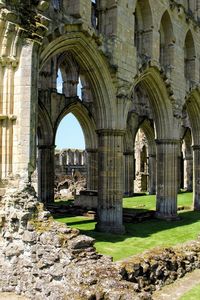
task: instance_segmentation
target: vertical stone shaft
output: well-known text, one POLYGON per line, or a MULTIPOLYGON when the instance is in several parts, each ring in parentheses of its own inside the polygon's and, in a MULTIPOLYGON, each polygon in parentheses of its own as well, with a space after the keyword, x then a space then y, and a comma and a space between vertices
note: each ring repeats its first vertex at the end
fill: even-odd
POLYGON ((134 165, 134 152, 125 152, 124 155, 124 194, 128 196, 134 195, 133 194, 134 188, 133 183, 134 185, 134 172, 135 174, 134 165))
POLYGON ((200 210, 200 145, 195 145, 191 148, 193 148, 193 206, 194 210, 200 210))
POLYGON ((54 198, 54 146, 44 145, 43 146, 39 146, 38 153, 38 198, 42 203, 46 204, 50 202, 53 202, 54 198))
POLYGON ((149 176, 148 185, 148 191, 150 195, 152 195, 156 193, 156 155, 152 154, 149 154, 148 167, 149 176))
POLYGON ((98 190, 98 156, 97 149, 88 149, 86 150, 87 152, 87 189, 90 190, 98 190))
POLYGON ((184 159, 184 187, 186 190, 191 192, 193 189, 193 157, 191 155, 187 155, 184 159))
POLYGON ((97 210, 98 219, 96 229, 100 231, 118 233, 123 233, 124 229, 122 217, 122 206, 123 184, 123 137, 124 131, 118 130, 109 130, 103 129, 97 131, 98 135, 98 183, 98 212, 97 210))
POLYGON ((158 218, 171 219, 177 218, 177 198, 178 176, 178 159, 179 141, 175 140, 156 140, 157 148, 157 198, 156 211, 158 218))

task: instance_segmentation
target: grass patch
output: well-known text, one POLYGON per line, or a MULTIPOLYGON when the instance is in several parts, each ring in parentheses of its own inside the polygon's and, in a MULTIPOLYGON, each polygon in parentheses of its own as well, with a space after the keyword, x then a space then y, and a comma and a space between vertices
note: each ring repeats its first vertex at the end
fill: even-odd
MULTIPOLYGON (((163 247, 167 247, 194 239, 196 239, 200 231, 200 212, 186 211, 180 212, 181 219, 178 221, 169 222, 162 220, 154 219, 134 224, 125 224, 126 230, 126 235, 118 235, 95 232, 95 221, 90 218, 80 216, 56 219, 59 221, 66 223, 70 226, 77 228, 84 234, 94 237, 96 240, 95 244, 97 251, 103 254, 113 256, 114 260, 119 260, 145 251, 145 250, 160 246, 163 247)), ((123 206, 137 209, 140 204, 145 205, 145 209, 155 209, 155 202, 151 204, 149 199, 154 199, 156 196, 141 196, 143 197, 126 198, 123 206)), ((178 205, 183 206, 190 206, 192 202, 192 193, 178 194, 178 205)))
MULTIPOLYGON (((143 196, 140 196, 124 198, 123 201, 123 207, 126 208, 131 208, 139 210, 155 210, 156 208, 156 196, 154 195, 147 195, 143 196)), ((192 203, 192 193, 182 193, 178 194, 178 208, 180 205, 180 207, 184 206, 185 207, 191 207, 192 203)))
POLYGON ((200 298, 200 284, 198 284, 189 291, 186 293, 181 297, 180 296, 180 300, 196 300, 200 298))

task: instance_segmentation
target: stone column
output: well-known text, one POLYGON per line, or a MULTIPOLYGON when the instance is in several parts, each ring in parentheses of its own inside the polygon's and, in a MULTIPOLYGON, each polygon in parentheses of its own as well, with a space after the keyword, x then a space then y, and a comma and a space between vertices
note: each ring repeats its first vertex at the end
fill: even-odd
POLYGON ((178 180, 177 193, 180 192, 181 187, 182 175, 182 170, 183 172, 182 168, 182 164, 181 166, 182 162, 181 149, 178 149, 178 180))
POLYGON ((193 206, 194 210, 200 210, 200 145, 194 145, 193 147, 192 145, 193 151, 193 206))
POLYGON ((148 181, 148 191, 150 195, 156 194, 156 155, 154 154, 149 154, 148 165, 149 180, 148 181))
POLYGON ((39 201, 45 204, 47 204, 54 201, 54 150, 55 146, 49 145, 43 145, 38 147, 38 197, 39 201))
POLYGON ((193 159, 192 155, 186 155, 184 159, 184 187, 188 192, 192 192, 193 188, 193 159))
POLYGON ((125 152, 124 155, 124 194, 127 196, 131 196, 133 195, 134 187, 134 172, 135 174, 134 165, 134 153, 133 151, 131 152, 125 152))
POLYGON ((119 233, 124 233, 124 229, 122 217, 122 207, 123 185, 123 139, 124 131, 121 130, 103 129, 97 131, 98 135, 98 195, 97 222, 96 229, 100 231, 106 232, 119 233))
POLYGON ((90 190, 98 190, 98 156, 97 149, 88 149, 86 150, 87 152, 87 189, 90 190))
POLYGON ((156 140, 157 148, 157 196, 156 213, 158 218, 168 219, 169 220, 177 218, 177 200, 178 178, 178 156, 180 144, 180 140, 171 140, 165 139, 167 140, 156 140))

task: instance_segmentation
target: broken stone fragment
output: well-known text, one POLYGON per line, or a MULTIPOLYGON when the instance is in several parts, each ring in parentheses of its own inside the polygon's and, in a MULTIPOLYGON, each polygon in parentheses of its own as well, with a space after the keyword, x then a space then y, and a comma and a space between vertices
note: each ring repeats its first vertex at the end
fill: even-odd
POLYGON ((52 245, 57 246, 55 247, 60 247, 62 244, 62 239, 57 235, 55 234, 57 233, 51 232, 45 232, 40 235, 40 242, 45 245, 49 244, 52 245))
POLYGON ((11 243, 13 244, 7 246, 4 252, 6 257, 16 256, 18 257, 19 255, 23 253, 24 249, 22 245, 14 243, 11 243))
POLYGON ((25 231, 24 232, 24 233, 22 237, 22 240, 25 242, 30 242, 28 243, 32 242, 35 242, 37 238, 37 234, 34 232, 32 232, 27 230, 25 231))
POLYGON ((79 235, 68 242, 68 246, 72 249, 82 249, 92 247, 94 245, 95 239, 92 238, 84 235, 79 235))

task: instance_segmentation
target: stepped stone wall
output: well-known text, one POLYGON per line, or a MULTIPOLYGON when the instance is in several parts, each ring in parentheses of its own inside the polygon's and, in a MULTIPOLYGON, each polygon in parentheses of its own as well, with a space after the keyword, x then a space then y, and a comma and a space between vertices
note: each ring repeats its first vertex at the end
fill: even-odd
POLYGON ((119 267, 122 277, 126 280, 134 283, 135 290, 139 292, 144 291, 152 293, 154 291, 161 288, 163 286, 172 283, 179 278, 183 277, 186 273, 190 272, 195 269, 200 268, 200 239, 194 241, 173 247, 164 249, 162 248, 149 251, 139 256, 135 256, 123 261, 119 263, 119 267))

